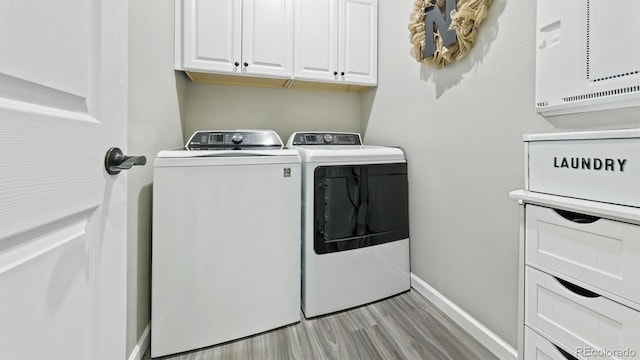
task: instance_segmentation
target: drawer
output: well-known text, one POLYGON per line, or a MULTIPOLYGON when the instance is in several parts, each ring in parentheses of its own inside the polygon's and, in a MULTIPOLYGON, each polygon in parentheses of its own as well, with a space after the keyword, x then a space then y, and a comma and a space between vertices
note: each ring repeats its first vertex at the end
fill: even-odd
POLYGON ((582 291, 578 288, 569 289, 571 284, 562 285, 557 278, 530 267, 525 266, 525 324, 546 334, 580 354, 581 350, 588 349, 612 351, 629 351, 630 356, 624 357, 630 359, 640 359, 640 312, 595 294, 582 291))
POLYGON ((534 266, 539 265, 596 287, 634 302, 640 304, 640 226, 599 218, 594 218, 584 215, 532 205, 527 205, 526 216, 526 263, 534 266))
POLYGON ((528 190, 537 192, 630 206, 640 207, 640 138, 595 138, 593 139, 568 139, 553 141, 528 141, 528 190))
POLYGON ((524 360, 572 360, 576 359, 583 360, 585 359, 575 353, 570 353, 565 350, 558 347, 551 342, 544 338, 534 331, 527 327, 525 327, 524 354, 524 360))

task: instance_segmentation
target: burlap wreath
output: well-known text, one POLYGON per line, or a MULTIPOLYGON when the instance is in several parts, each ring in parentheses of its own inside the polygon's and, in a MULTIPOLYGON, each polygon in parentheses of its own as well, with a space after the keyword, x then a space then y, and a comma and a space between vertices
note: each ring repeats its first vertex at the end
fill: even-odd
POLYGON ((408 27, 410 32, 410 40, 412 45, 411 54, 417 61, 439 68, 443 67, 455 60, 459 60, 468 54, 475 42, 478 28, 487 15, 491 0, 457 0, 456 9, 451 11, 451 24, 450 29, 455 29, 457 37, 457 42, 448 48, 443 45, 443 41, 437 31, 434 31, 434 38, 436 46, 436 50, 434 54, 422 60, 422 53, 425 37, 425 27, 424 20, 426 8, 433 6, 435 1, 437 6, 444 10, 445 0, 416 0, 414 8, 410 18, 411 21, 408 27))

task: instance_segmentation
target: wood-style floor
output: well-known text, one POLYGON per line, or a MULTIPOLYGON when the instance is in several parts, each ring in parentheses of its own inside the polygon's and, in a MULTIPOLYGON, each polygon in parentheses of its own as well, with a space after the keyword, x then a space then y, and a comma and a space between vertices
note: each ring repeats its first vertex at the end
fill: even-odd
POLYGON ((493 360, 497 358, 459 327, 421 295, 413 289, 406 293, 364 306, 341 312, 308 320, 303 318, 299 323, 247 338, 162 359, 181 360, 223 359, 227 360, 248 359, 298 360, 327 359, 353 360, 398 359, 435 360, 493 360))

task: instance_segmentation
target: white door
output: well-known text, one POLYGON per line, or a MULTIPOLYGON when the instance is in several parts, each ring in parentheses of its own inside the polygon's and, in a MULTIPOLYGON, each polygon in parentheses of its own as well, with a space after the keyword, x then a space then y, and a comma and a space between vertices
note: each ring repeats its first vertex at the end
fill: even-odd
POLYGON ((348 83, 371 85, 377 85, 377 0, 339 0, 340 4, 339 9, 339 55, 338 65, 340 79, 348 83))
POLYGON ((295 15, 294 78, 301 79, 327 81, 337 81, 338 67, 337 61, 338 39, 338 13, 337 0, 295 0, 295 15))
POLYGON ((182 23, 183 65, 185 70, 222 72, 227 73, 239 73, 242 68, 241 48, 242 32, 242 0, 182 0, 182 23))
POLYGON ((293 73, 293 0, 243 0, 243 28, 242 55, 245 74, 286 77, 291 77, 293 73))
POLYGON ((0 359, 125 359, 126 297, 126 180, 123 175, 109 175, 104 171, 103 160, 109 146, 126 146, 127 87, 127 0, 0 0, 0 359))

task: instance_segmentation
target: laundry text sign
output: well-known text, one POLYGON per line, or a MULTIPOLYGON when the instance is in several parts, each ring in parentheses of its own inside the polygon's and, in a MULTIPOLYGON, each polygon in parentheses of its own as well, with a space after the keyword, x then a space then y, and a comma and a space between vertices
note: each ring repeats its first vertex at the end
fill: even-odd
POLYGON ((600 170, 617 172, 624 172, 627 163, 627 159, 599 158, 571 157, 555 157, 553 162, 554 168, 565 168, 600 171, 600 170))

